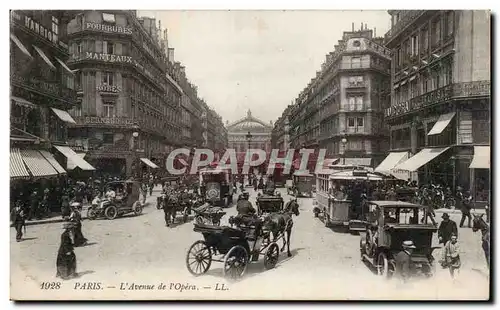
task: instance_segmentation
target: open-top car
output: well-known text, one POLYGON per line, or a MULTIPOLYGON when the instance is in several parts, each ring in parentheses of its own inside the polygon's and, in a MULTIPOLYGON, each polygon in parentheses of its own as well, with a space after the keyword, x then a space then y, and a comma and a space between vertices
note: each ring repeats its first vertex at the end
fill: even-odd
POLYGON ((287 183, 287 193, 290 195, 294 195, 295 197, 304 196, 312 197, 313 189, 314 177, 315 176, 307 172, 300 172, 298 171, 293 174, 293 178, 291 182, 287 183))
POLYGON ((94 199, 94 201, 87 211, 87 218, 92 220, 100 217, 104 217, 110 220, 114 219, 118 216, 121 216, 132 212, 136 215, 140 215, 143 210, 143 206, 140 200, 140 183, 136 181, 115 181, 107 183, 106 187, 107 187, 116 193, 116 198, 109 198, 105 197, 101 199, 94 199))
POLYGON ((409 240, 414 242, 415 248, 411 258, 411 271, 415 274, 419 273, 428 276, 434 275, 435 260, 432 254, 433 250, 439 247, 432 247, 432 241, 433 233, 437 231, 437 227, 428 218, 433 216, 429 211, 428 207, 403 201, 369 201, 368 208, 365 234, 361 235, 360 245, 361 259, 369 262, 376 268, 379 275, 389 278, 392 276, 395 270, 395 257, 402 249, 403 242, 409 240))
POLYGON ((208 167, 201 170, 199 174, 200 187, 202 196, 206 201, 210 201, 212 205, 217 206, 221 206, 228 207, 233 201, 233 196, 234 192, 232 175, 230 169, 225 169, 208 167))

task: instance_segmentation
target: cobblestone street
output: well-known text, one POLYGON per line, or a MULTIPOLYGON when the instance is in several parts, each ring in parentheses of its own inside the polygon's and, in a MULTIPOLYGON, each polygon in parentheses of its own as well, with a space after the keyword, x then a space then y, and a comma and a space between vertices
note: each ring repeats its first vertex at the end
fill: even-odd
MULTIPOLYGON (((487 287, 486 266, 480 246, 480 235, 467 228, 459 228, 463 264, 460 276, 453 285, 447 271, 438 269, 437 275, 432 280, 418 280, 402 288, 397 281, 386 281, 374 275, 360 259, 359 250, 359 236, 337 232, 325 227, 321 220, 312 215, 312 198, 299 198, 301 215, 294 218, 294 228, 291 241, 292 257, 288 258, 285 253, 281 253, 277 268, 265 272, 262 260, 250 264, 244 279, 236 283, 227 282, 222 275, 222 264, 214 262, 206 275, 197 278, 188 273, 185 263, 186 252, 193 242, 202 238, 201 234, 194 232, 192 222, 178 224, 171 228, 165 226, 162 210, 155 209, 156 195, 160 192, 156 191, 148 199, 149 205, 139 217, 129 216, 112 220, 83 221, 83 232, 90 243, 87 247, 76 248, 79 278, 63 282, 61 290, 40 290, 42 282, 60 281, 55 276, 55 262, 61 231, 61 223, 43 224, 28 227, 25 241, 16 244, 11 228, 11 272, 12 298, 16 292, 30 290, 32 297, 59 298, 65 290, 74 296, 89 297, 87 290, 75 289, 75 285, 82 287, 83 283, 100 283, 100 289, 95 291, 95 298, 118 298, 126 296, 145 299, 162 296, 166 298, 183 298, 197 297, 210 299, 241 298, 256 296, 263 298, 307 298, 313 292, 323 298, 419 298, 470 298, 479 299, 487 297, 487 287), (167 287, 162 295, 155 291, 119 290, 122 283, 126 287, 132 284, 142 285, 166 283, 167 287), (175 283, 195 285, 199 290, 186 290, 181 293, 175 283), (216 284, 220 288, 223 283, 228 291, 215 291, 216 284)), ((236 213, 235 206, 227 209, 228 214, 223 218, 223 226, 229 216, 236 213)), ((252 192, 252 202, 256 195, 252 192)))

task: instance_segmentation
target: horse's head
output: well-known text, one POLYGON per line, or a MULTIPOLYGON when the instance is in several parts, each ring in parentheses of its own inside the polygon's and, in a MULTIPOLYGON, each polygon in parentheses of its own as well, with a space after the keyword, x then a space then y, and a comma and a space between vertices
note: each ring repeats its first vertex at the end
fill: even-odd
POLYGON ((479 230, 482 230, 490 228, 483 218, 484 214, 476 215, 478 214, 473 214, 473 222, 472 229, 475 233, 476 232, 479 230))
POLYGON ((299 209, 299 205, 296 198, 292 198, 286 206, 284 211, 286 212, 290 212, 295 215, 298 216, 300 215, 299 209))

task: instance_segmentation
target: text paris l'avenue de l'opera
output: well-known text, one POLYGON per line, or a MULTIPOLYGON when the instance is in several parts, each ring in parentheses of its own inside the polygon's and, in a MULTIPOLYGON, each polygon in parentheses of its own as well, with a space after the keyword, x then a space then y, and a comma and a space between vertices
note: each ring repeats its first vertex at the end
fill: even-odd
MULTIPOLYGON (((201 169, 209 166, 218 169, 229 169, 232 174, 238 174, 238 159, 236 149, 226 149, 225 153, 217 159, 213 151, 209 149, 194 149, 180 148, 171 151, 166 160, 166 169, 171 175, 196 174, 201 169), (179 168, 174 167, 174 162, 180 158, 180 162, 183 167, 179 168), (183 158, 192 156, 192 161, 190 166, 183 158)), ((298 171, 308 172, 308 164, 311 156, 316 162, 315 172, 323 168, 326 153, 326 149, 302 149, 298 150, 299 157, 294 158, 297 153, 295 149, 290 149, 285 153, 277 149, 273 149, 269 155, 265 150, 259 149, 248 149, 245 153, 242 171, 243 174, 248 174, 250 167, 257 167, 265 163, 268 158, 267 174, 273 174, 276 168, 282 167, 284 175, 290 172, 294 160, 300 159, 300 165, 298 171)))

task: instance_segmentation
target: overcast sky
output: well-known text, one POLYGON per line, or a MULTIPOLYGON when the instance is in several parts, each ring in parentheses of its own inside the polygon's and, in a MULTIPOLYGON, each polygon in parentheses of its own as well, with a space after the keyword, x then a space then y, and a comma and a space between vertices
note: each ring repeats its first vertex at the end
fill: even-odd
POLYGON ((343 31, 351 31, 353 21, 357 31, 362 22, 367 24, 369 29, 376 28, 377 37, 383 35, 390 28, 390 20, 387 11, 218 11, 139 11, 138 15, 153 17, 161 21, 162 28, 167 28, 169 35, 169 47, 175 48, 175 60, 181 62, 186 68, 187 77, 198 87, 198 94, 226 120, 233 121, 245 116, 247 109, 251 110, 253 115, 267 122, 276 120, 283 111, 315 75, 325 60, 325 55, 330 52, 341 37, 343 31))

